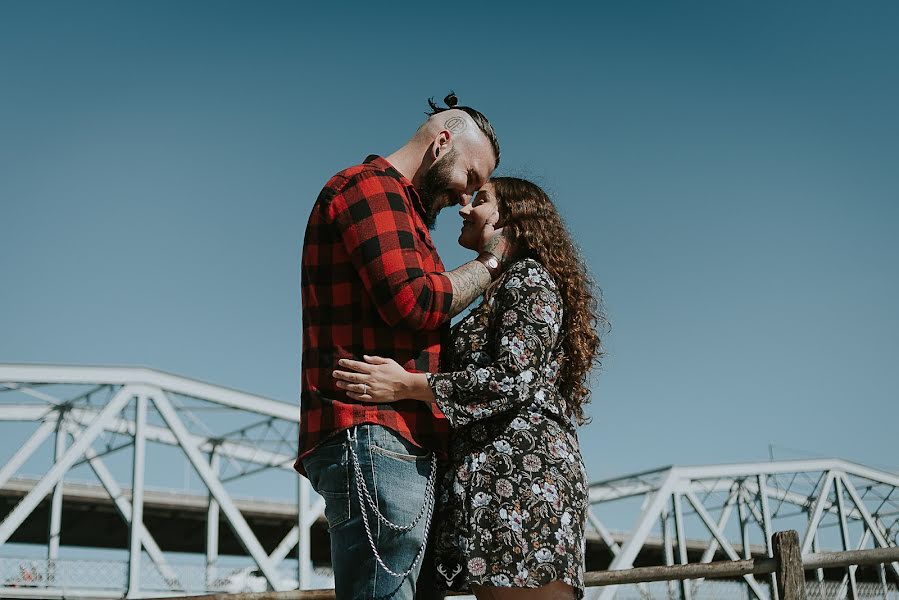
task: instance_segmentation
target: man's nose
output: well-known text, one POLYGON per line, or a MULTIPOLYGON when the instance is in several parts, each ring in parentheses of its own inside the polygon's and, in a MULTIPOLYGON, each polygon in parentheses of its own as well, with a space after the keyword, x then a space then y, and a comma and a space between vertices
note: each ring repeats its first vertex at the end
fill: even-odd
POLYGON ((459 204, 463 207, 464 207, 470 204, 471 200, 472 200, 473 194, 470 194, 464 193, 460 195, 459 200, 459 204))

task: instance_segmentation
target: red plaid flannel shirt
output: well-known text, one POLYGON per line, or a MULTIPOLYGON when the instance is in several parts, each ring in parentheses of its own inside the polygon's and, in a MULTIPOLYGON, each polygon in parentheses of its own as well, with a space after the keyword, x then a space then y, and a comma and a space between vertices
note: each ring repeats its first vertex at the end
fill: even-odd
POLYGON ((436 405, 410 400, 387 404, 367 404, 350 400, 335 384, 332 373, 340 357, 363 361, 362 354, 377 355, 394 359, 410 371, 438 372, 440 350, 449 330, 452 287, 422 218, 423 206, 412 184, 384 159, 371 155, 364 163, 336 174, 323 188, 313 208, 305 234, 302 263, 303 336, 299 455, 294 467, 303 474, 302 459, 327 438, 360 423, 378 424, 390 428, 417 446, 444 453, 449 427, 436 405))

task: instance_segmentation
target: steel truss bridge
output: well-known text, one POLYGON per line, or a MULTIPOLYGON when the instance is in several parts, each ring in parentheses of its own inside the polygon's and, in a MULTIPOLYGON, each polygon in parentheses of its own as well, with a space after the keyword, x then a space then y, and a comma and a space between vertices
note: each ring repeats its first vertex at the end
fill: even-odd
MULTIPOLYGON (((210 592, 328 588, 329 547, 322 500, 292 468, 296 453, 298 406, 146 368, 0 364, 0 430, 13 454, 0 457, 0 597, 101 598, 180 595, 210 592), (187 468, 199 482, 193 491, 172 490, 172 480, 187 468)), ((899 475, 840 460, 825 459, 687 467, 673 466, 591 484, 586 568, 596 570, 772 556, 771 534, 782 529, 799 530, 803 553, 898 546, 899 528, 899 475), (624 523, 628 529, 613 531, 606 523, 624 523)), ((600 598, 777 598, 771 581, 747 576, 723 589, 721 583, 701 580, 600 589, 591 593, 600 598)), ((899 563, 811 573, 809 598, 898 598, 899 563)))

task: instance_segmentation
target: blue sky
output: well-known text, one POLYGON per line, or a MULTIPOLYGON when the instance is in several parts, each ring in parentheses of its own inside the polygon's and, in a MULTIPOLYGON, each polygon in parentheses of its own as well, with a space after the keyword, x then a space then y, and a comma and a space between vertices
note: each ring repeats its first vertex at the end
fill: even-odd
MULTIPOLYGON (((374 153, 387 154, 404 143, 424 117, 425 99, 451 90, 492 119, 504 150, 499 174, 533 177, 556 200, 603 291, 612 328, 582 441, 592 480, 665 465, 767 460, 771 443, 776 457, 835 456, 896 470, 899 255, 899 36, 899 5, 892 2, 557 2, 530 9, 517 4, 226 2, 4 2, 0 10, 0 362, 140 364, 296 403, 298 396, 300 341, 299 257, 306 218, 321 186, 333 173, 374 153)), ((433 234, 446 264, 453 268, 471 257, 455 245, 459 216, 446 211, 433 234)))

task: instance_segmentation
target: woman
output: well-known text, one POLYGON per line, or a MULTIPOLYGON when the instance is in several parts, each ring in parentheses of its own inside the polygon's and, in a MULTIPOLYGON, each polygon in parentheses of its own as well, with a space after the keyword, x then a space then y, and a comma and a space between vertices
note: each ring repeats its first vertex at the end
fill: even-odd
POLYGON ((446 373, 408 373, 392 360, 365 356, 366 363, 341 359, 340 366, 351 371, 335 371, 339 386, 357 401, 390 402, 405 398, 437 403, 451 425, 450 464, 438 497, 440 518, 433 538, 438 579, 450 589, 471 589, 479 599, 566 599, 583 597, 584 527, 588 499, 586 477, 574 426, 585 423, 583 407, 590 397, 586 376, 601 354, 596 325, 605 323, 582 261, 554 206, 541 188, 525 180, 503 177, 490 180, 460 212, 464 222, 458 243, 476 251, 485 229, 497 223, 518 250, 518 256, 485 294, 483 302, 452 328, 452 341, 444 361, 446 373))

